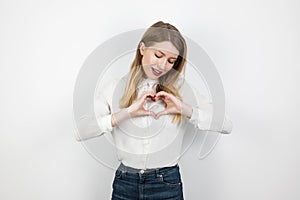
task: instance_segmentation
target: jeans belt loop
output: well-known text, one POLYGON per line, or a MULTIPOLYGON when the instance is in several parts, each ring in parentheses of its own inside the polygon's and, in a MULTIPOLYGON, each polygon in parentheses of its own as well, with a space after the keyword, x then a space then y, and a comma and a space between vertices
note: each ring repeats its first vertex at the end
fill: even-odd
POLYGON ((158 167, 156 170, 155 168, 155 175, 156 177, 160 177, 161 175, 160 176, 160 171, 158 167))

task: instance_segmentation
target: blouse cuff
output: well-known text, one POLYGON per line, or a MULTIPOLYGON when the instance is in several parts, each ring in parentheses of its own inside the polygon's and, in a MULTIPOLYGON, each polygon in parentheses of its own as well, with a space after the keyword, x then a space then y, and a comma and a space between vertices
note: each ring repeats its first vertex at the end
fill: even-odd
POLYGON ((112 115, 110 114, 105 116, 99 117, 97 119, 98 125, 101 132, 100 134, 107 132, 111 132, 113 128, 112 127, 111 121, 112 115))
POLYGON ((227 114, 225 115, 225 119, 224 121, 221 133, 226 134, 230 134, 232 132, 233 126, 231 119, 229 118, 227 114))
POLYGON ((190 119, 189 120, 195 127, 200 129, 203 128, 205 128, 201 126, 205 124, 205 121, 207 117, 205 116, 205 112, 198 108, 199 107, 193 106, 192 109, 192 114, 190 119))

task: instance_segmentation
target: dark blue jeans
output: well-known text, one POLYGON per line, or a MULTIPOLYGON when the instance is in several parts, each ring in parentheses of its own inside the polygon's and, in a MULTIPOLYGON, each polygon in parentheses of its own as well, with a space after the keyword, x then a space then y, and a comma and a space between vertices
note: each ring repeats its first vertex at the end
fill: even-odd
POLYGON ((158 169, 146 170, 146 171, 134 169, 129 167, 125 166, 121 163, 115 174, 113 186, 112 200, 183 200, 183 196, 182 183, 179 169, 178 165, 171 167, 166 167, 158 169))

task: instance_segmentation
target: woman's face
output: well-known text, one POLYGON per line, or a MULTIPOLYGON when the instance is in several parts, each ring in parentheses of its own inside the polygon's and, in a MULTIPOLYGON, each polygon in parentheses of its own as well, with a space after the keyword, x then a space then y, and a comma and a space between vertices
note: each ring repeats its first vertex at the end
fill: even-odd
POLYGON ((170 70, 171 70, 178 56, 179 52, 175 46, 170 42, 169 41, 165 41, 163 42, 155 43, 154 45, 147 47, 142 43, 141 42, 140 48, 140 52, 142 56, 142 67, 147 77, 145 78, 149 78, 153 80, 157 79, 165 74, 170 70))

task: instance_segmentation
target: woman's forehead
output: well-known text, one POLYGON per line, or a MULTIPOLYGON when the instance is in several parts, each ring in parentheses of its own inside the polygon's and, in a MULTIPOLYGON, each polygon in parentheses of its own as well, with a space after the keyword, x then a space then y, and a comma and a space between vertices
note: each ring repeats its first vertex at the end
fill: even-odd
POLYGON ((150 49, 157 50, 165 54, 166 55, 170 56, 177 57, 179 53, 178 49, 170 42, 169 41, 166 41, 162 42, 157 42, 150 46, 149 47, 150 49))

